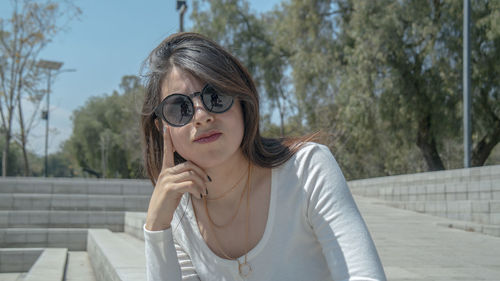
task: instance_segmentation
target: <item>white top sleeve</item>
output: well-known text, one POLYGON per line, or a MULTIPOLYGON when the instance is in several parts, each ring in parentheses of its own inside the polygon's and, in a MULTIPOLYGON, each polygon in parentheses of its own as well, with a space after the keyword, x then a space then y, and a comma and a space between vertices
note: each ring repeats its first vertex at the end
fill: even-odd
POLYGON ((307 212, 308 220, 316 235, 328 264, 333 280, 363 280, 370 281, 386 280, 385 274, 372 239, 355 203, 342 173, 334 157, 326 147, 320 146, 324 153, 314 153, 309 164, 307 181, 305 185, 313 188, 309 190, 309 199, 307 212))
POLYGON ((143 227, 145 244, 146 267, 147 279, 149 281, 176 281, 180 280, 193 281, 199 281, 198 276, 189 256, 173 238, 172 229, 170 228, 160 231, 153 231, 147 230, 144 223, 143 227))

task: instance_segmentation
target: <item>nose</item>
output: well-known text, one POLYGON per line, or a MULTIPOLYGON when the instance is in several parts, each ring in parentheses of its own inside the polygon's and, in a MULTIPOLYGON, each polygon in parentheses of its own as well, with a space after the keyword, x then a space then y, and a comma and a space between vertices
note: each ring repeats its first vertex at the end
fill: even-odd
POLYGON ((193 98, 194 109, 194 113, 193 120, 194 124, 198 127, 212 122, 214 121, 214 117, 212 113, 207 111, 205 107, 204 107, 200 96, 193 98))

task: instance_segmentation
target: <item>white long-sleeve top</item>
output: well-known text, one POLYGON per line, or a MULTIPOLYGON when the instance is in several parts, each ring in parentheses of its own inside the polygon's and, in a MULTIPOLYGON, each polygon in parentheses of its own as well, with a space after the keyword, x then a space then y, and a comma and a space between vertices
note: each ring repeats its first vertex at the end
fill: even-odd
MULTIPOLYGON (((258 243, 246 256, 253 270, 247 278, 242 278, 239 274, 237 261, 224 259, 214 254, 203 239, 199 231, 192 205, 187 193, 182 198, 169 229, 158 231, 149 231, 143 226, 144 231, 147 274, 148 281, 173 280, 254 280, 259 281, 270 280, 275 281, 358 280, 386 280, 382 265, 371 237, 348 188, 344 177, 334 157, 326 146, 309 142, 284 164, 272 170, 271 196, 267 224, 262 238, 258 243), (180 220, 185 211, 184 219, 180 220)), ((243 255, 239 261, 244 262, 243 255)))

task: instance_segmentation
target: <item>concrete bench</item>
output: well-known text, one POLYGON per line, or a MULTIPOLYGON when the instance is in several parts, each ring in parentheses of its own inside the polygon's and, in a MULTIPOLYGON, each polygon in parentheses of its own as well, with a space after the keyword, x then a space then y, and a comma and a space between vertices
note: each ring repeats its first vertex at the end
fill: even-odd
POLYGON ((135 281, 146 280, 146 266, 144 246, 144 242, 137 239, 129 235, 121 233, 122 234, 113 233, 106 229, 89 229, 87 245, 87 250, 96 276, 96 280, 101 281, 135 281))

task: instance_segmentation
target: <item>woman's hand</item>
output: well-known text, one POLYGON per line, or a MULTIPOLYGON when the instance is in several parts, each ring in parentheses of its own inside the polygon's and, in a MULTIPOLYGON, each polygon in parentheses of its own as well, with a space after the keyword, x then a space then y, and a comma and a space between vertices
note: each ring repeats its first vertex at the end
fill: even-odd
POLYGON ((172 142, 168 128, 163 127, 163 134, 164 146, 162 167, 159 175, 149 204, 146 221, 146 229, 153 231, 165 230, 169 228, 175 211, 180 202, 181 198, 185 192, 189 192, 197 198, 201 199, 202 195, 207 195, 207 187, 204 179, 208 179, 207 175, 202 169, 191 162, 187 161, 178 165, 174 165, 174 154, 172 142))

